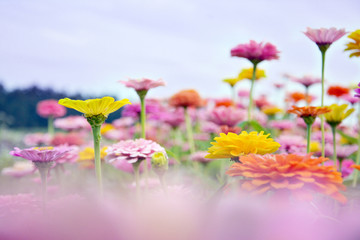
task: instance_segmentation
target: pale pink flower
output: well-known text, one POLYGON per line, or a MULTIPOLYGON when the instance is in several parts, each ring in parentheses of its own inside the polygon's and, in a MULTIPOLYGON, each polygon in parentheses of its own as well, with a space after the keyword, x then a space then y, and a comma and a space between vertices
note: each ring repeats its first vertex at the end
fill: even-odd
POLYGON ((208 153, 207 151, 200 151, 196 152, 190 155, 189 158, 192 161, 204 163, 205 163, 215 160, 213 159, 205 158, 205 156, 209 154, 208 153))
POLYGON ((57 133, 50 142, 52 146, 69 145, 74 145, 79 146, 83 144, 84 142, 83 136, 77 132, 72 132, 70 133, 57 133))
POLYGON ((36 148, 20 149, 16 147, 13 149, 15 150, 10 152, 11 155, 24 158, 25 159, 35 162, 50 162, 55 161, 63 156, 69 151, 68 149, 58 148, 46 147, 40 148, 36 148))
POLYGON ((294 128, 295 124, 292 120, 288 120, 284 119, 286 120, 275 120, 270 122, 269 126, 272 128, 273 128, 281 130, 289 130, 293 128, 294 128))
POLYGON ((226 125, 230 127, 233 127, 246 118, 246 112, 242 110, 231 107, 220 106, 213 109, 209 114, 209 121, 210 121, 220 126, 222 125, 226 125))
POLYGON ((130 163, 133 163, 147 159, 151 159, 152 155, 156 152, 162 152, 166 155, 165 149, 155 142, 150 140, 140 139, 131 140, 121 141, 109 147, 106 151, 108 155, 104 158, 110 163, 111 163, 117 160, 126 160, 130 163))
POLYGON ((346 34, 347 32, 343 29, 339 29, 339 30, 333 27, 328 29, 327 28, 313 29, 308 27, 306 32, 304 32, 304 34, 318 45, 329 45, 336 41, 346 34))
POLYGON ((306 151, 306 141, 302 136, 294 135, 281 135, 275 140, 281 145, 279 149, 280 153, 299 154, 304 154, 306 151))
MULTIPOLYGON (((134 173, 133 164, 128 162, 127 160, 123 159, 119 160, 116 160, 110 164, 113 166, 117 169, 128 173, 134 173)), ((145 161, 143 161, 141 162, 139 168, 139 172, 142 173, 144 169, 144 165, 146 161, 148 169, 151 169, 151 160, 149 159, 145 161)))
POLYGON ((117 82, 123 83, 126 87, 133 88, 137 91, 148 90, 152 88, 155 88, 159 86, 165 86, 165 82, 161 79, 155 80, 148 79, 146 78, 143 78, 139 79, 128 79, 128 81, 125 81, 121 80, 117 82))
POLYGON ((67 131, 71 131, 83 129, 91 130, 91 126, 83 116, 68 116, 68 117, 56 119, 54 122, 54 126, 57 128, 67 131))
POLYGON ((112 125, 116 128, 124 128, 129 127, 135 125, 136 121, 137 120, 132 117, 122 117, 119 119, 117 119, 112 122, 112 125))
POLYGON ((51 136, 47 134, 39 133, 32 133, 34 134, 29 134, 25 135, 24 139, 24 143, 28 146, 32 146, 34 147, 36 146, 47 145, 49 144, 51 140, 51 136))
POLYGON ((245 98, 249 97, 249 91, 247 90, 239 90, 238 92, 238 96, 241 98, 245 98))
POLYGON ((122 128, 124 129, 114 129, 110 130, 103 134, 104 138, 111 140, 117 141, 130 139, 133 138, 132 134, 128 129, 122 128))
POLYGON ((280 57, 278 56, 279 52, 275 46, 270 43, 267 43, 263 44, 262 42, 258 43, 252 40, 249 43, 245 44, 240 44, 235 47, 231 50, 231 56, 241 57, 244 58, 248 59, 249 61, 258 63, 264 60, 270 60, 277 59, 280 57))
POLYGON ((13 166, 9 167, 3 168, 1 172, 2 175, 15 177, 17 178, 32 174, 36 169, 34 165, 30 162, 26 161, 22 161, 18 162, 15 162, 13 166))
POLYGON ((307 88, 314 84, 319 83, 321 83, 321 78, 314 77, 310 76, 305 76, 301 78, 297 78, 297 77, 292 76, 289 78, 293 81, 301 84, 307 88))
POLYGON ((60 158, 56 159, 56 163, 58 164, 69 163, 75 163, 79 157, 79 147, 77 146, 73 146, 61 145, 63 146, 58 146, 57 149, 63 150, 67 152, 62 156, 60 158))
POLYGON ((52 117, 56 118, 61 117, 63 117, 66 113, 66 108, 63 106, 59 104, 57 100, 49 99, 50 100, 46 100, 40 101, 37 105, 37 112, 40 116, 45 118, 52 117))
POLYGON ((360 98, 356 97, 354 97, 351 95, 345 95, 341 96, 341 98, 348 102, 352 105, 353 105, 358 102, 360 101, 360 98))

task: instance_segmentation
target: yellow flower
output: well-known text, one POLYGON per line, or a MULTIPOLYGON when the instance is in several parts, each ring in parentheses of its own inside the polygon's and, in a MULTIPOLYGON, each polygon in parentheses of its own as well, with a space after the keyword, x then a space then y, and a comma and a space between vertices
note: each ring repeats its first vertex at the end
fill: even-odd
POLYGON ((237 84, 236 83, 240 81, 242 79, 236 78, 226 78, 228 79, 223 79, 223 82, 227 83, 232 87, 233 87, 237 84))
POLYGON ((104 134, 109 131, 115 129, 113 125, 111 124, 103 124, 101 128, 101 134, 104 134))
POLYGON ((126 104, 131 104, 129 100, 128 99, 124 99, 120 101, 115 101, 114 98, 110 97, 104 97, 100 99, 89 99, 84 101, 82 100, 72 100, 68 98, 61 99, 59 100, 59 104, 69 108, 72 108, 80 112, 84 113, 84 114, 86 118, 98 115, 102 115, 106 117, 111 113, 116 111, 126 104))
MULTIPOLYGON (((79 152, 79 157, 77 161, 79 162, 84 161, 93 161, 95 157, 94 148, 89 147, 85 147, 83 151, 79 152)), ((108 147, 103 147, 101 150, 100 155, 101 159, 104 159, 107 154, 105 151, 107 148, 108 147)))
POLYGON ((328 123, 331 125, 337 125, 339 124, 353 112, 355 111, 353 110, 355 109, 351 108, 346 111, 348 104, 344 104, 340 105, 336 104, 333 104, 328 107, 332 110, 324 115, 325 118, 327 123, 328 123))
POLYGON ((321 150, 320 144, 317 142, 311 141, 310 144, 310 152, 317 152, 321 150))
POLYGON ((267 137, 271 134, 264 135, 263 130, 259 133, 254 131, 255 132, 246 133, 248 132, 244 131, 238 135, 234 133, 230 132, 228 134, 220 133, 220 137, 216 137, 213 139, 217 142, 212 142, 212 146, 207 150, 209 154, 204 157, 213 159, 222 158, 231 158, 240 156, 252 153, 255 154, 262 154, 272 153, 278 150, 280 144, 276 142, 272 139, 267 137))
POLYGON ((266 106, 262 108, 261 111, 267 115, 268 115, 272 116, 278 113, 280 113, 284 111, 276 106, 266 106))
POLYGON ((354 52, 350 54, 350 57, 357 56, 355 57, 360 57, 360 29, 351 33, 348 37, 349 38, 355 41, 353 42, 348 42, 350 43, 346 44, 347 48, 346 47, 345 51, 351 50, 350 51, 354 50, 354 52))
MULTIPOLYGON (((253 68, 246 68, 248 69, 244 69, 239 73, 238 77, 241 81, 243 79, 247 79, 251 80, 253 75, 253 68)), ((260 78, 264 78, 266 77, 265 72, 264 70, 260 69, 256 69, 255 80, 259 80, 260 78)))

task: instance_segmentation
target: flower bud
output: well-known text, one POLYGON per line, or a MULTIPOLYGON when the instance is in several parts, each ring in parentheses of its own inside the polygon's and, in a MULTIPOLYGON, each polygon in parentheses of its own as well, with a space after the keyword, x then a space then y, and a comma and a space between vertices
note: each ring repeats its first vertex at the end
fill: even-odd
POLYGON ((168 168, 168 160, 167 155, 162 152, 157 152, 152 155, 152 162, 151 160, 152 167, 157 174, 162 175, 165 173, 168 168))

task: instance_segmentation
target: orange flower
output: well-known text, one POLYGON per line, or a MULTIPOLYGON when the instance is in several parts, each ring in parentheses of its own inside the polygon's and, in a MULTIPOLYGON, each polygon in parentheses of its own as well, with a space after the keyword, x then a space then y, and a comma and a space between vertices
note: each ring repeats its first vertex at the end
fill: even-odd
POLYGON ((327 91, 328 95, 339 97, 344 95, 348 95, 350 90, 347 88, 340 86, 330 86, 327 91))
POLYGON ((291 194, 294 197, 305 200, 312 200, 314 193, 321 193, 332 197, 340 202, 345 203, 347 199, 338 191, 347 189, 342 183, 341 173, 336 171, 333 166, 322 166, 321 163, 327 160, 327 158, 312 158, 311 154, 303 156, 293 154, 285 155, 274 155, 268 154, 263 156, 251 154, 246 156, 241 156, 240 163, 234 163, 226 173, 231 176, 241 176, 246 178, 242 180, 241 189, 252 192, 255 194, 262 194, 271 191, 291 194))
POLYGON ((302 100, 304 100, 308 102, 309 103, 311 103, 314 99, 314 97, 309 95, 306 98, 306 95, 300 92, 292 92, 294 93, 289 93, 287 96, 286 101, 296 103, 302 100))
POLYGON ((241 128, 236 126, 234 127, 230 127, 226 125, 222 125, 220 128, 220 133, 223 133, 228 134, 230 132, 237 134, 239 134, 241 132, 241 128))
POLYGON ((171 106, 178 107, 198 107, 202 106, 203 102, 199 94, 196 90, 191 89, 189 90, 183 90, 175 94, 170 98, 169 103, 171 106))
POLYGON ((356 169, 360 171, 360 165, 353 164, 352 166, 351 164, 351 168, 352 168, 356 169))
POLYGON ((232 106, 234 106, 234 102, 230 99, 218 99, 220 100, 216 100, 215 105, 215 107, 223 106, 227 107, 232 106))
POLYGON ((288 113, 293 113, 298 115, 298 117, 304 118, 308 117, 312 117, 316 118, 317 116, 331 111, 328 107, 318 107, 310 106, 300 107, 292 106, 292 109, 288 110, 288 113))

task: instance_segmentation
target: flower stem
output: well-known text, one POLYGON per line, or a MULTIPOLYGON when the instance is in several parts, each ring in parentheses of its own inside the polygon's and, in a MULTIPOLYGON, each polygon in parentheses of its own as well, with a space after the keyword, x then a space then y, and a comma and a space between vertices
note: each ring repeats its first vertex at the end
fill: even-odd
POLYGON ((188 112, 188 108, 185 108, 185 120, 186 124, 187 136, 191 154, 195 153, 195 146, 193 136, 193 132, 192 128, 191 119, 188 112))
POLYGON ((253 73, 251 81, 251 85, 250 89, 249 98, 248 115, 248 121, 252 120, 251 119, 251 114, 253 106, 253 92, 254 84, 256 76, 256 71, 257 63, 253 63, 253 73))
POLYGON ((140 188, 139 173, 140 161, 136 161, 138 162, 133 163, 133 167, 135 176, 136 192, 136 198, 138 204, 140 201, 140 188))
MULTIPOLYGON (((360 131, 358 134, 357 145, 358 143, 358 150, 356 156, 356 160, 355 164, 358 165, 359 165, 360 161, 360 131)), ((359 171, 360 170, 353 170, 355 171, 353 181, 352 186, 355 187, 357 186, 357 182, 359 171)), ((359 108, 358 111, 358 123, 360 123, 360 103, 358 103, 359 108)))
POLYGON ((310 144, 311 134, 311 130, 312 124, 307 124, 307 153, 310 153, 310 144))
POLYGON ((140 118, 141 120, 141 138, 146 139, 146 112, 145 99, 145 95, 147 94, 143 95, 139 94, 141 105, 141 114, 140 118))
POLYGON ((55 133, 54 129, 54 125, 53 124, 54 118, 53 116, 49 116, 48 119, 48 133, 50 136, 54 136, 54 131, 55 133))
MULTIPOLYGON (((335 168, 337 168, 337 160, 336 145, 336 126, 334 125, 335 126, 331 126, 333 138, 333 159, 335 168)), ((339 168, 340 170, 340 165, 339 168)))
POLYGON ((100 134, 101 125, 96 125, 92 126, 94 144, 95 162, 95 168, 96 176, 100 193, 101 197, 103 194, 102 173, 101 168, 100 147, 101 133, 100 134))
POLYGON ((232 100, 235 105, 236 99, 236 90, 235 85, 233 86, 231 86, 232 96, 232 100))
MULTIPOLYGON (((321 107, 325 106, 324 105, 324 96, 325 92, 324 81, 324 75, 325 63, 325 59, 326 49, 324 50, 319 49, 321 50, 322 58, 322 73, 321 82, 322 86, 321 101, 321 107)), ((322 115, 320 116, 321 120, 321 127, 322 145, 321 156, 324 157, 325 155, 325 138, 324 121, 324 116, 322 115)))

